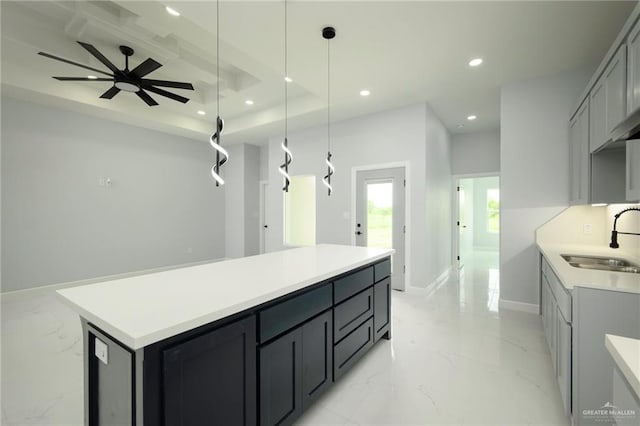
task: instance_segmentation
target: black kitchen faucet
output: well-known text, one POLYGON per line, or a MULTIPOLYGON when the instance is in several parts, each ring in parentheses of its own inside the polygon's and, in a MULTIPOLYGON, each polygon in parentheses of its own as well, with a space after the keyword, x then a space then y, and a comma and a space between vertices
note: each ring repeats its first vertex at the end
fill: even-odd
POLYGON ((616 214, 614 217, 613 229, 611 235, 611 241, 609 247, 616 249, 620 247, 617 241, 617 234, 636 235, 640 235, 640 234, 636 233, 626 232, 620 232, 616 230, 616 226, 618 218, 624 213, 630 211, 635 211, 640 212, 640 208, 635 207, 631 207, 623 210, 616 214))

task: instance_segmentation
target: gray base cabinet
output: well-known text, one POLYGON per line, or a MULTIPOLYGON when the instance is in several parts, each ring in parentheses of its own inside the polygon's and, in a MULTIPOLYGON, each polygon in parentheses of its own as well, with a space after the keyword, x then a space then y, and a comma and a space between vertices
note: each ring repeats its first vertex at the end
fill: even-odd
POLYGON ((589 414, 589 410, 596 410, 613 400, 612 383, 612 373, 616 365, 605 346, 605 334, 610 334, 633 338, 640 338, 640 294, 580 287, 576 287, 574 291, 573 304, 574 313, 573 328, 573 420, 575 425, 602 425, 603 421, 596 416, 589 414))

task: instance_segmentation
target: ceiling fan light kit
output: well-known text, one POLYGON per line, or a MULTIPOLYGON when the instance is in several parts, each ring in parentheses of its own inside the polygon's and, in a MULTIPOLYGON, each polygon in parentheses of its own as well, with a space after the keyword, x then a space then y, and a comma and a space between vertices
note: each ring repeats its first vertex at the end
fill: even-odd
POLYGON ((172 81, 148 79, 144 77, 162 66, 161 64, 151 58, 145 60, 132 70, 129 70, 129 58, 134 54, 134 50, 128 46, 120 45, 120 51, 125 57, 125 68, 120 70, 96 48, 88 43, 77 41, 77 43, 108 68, 110 72, 91 67, 63 58, 43 52, 37 52, 42 56, 109 76, 111 78, 98 78, 94 76, 82 77, 52 77, 60 81, 114 82, 112 86, 99 97, 105 99, 111 99, 121 91, 134 93, 149 106, 159 105, 147 92, 148 91, 182 103, 187 103, 189 99, 158 87, 167 87, 188 90, 194 90, 193 85, 189 83, 172 81))

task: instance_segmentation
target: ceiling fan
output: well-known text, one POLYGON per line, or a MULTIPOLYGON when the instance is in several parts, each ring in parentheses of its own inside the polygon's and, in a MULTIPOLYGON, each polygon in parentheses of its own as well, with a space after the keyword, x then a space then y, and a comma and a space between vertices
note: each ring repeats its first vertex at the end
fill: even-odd
POLYGON ((79 44, 109 69, 111 73, 94 68, 43 52, 38 52, 39 55, 87 69, 111 77, 109 78, 99 78, 94 76, 84 77, 52 77, 61 81, 108 81, 113 82, 113 86, 103 93, 99 98, 111 99, 122 90, 128 92, 134 93, 151 107, 159 104, 145 91, 154 93, 186 104, 190 99, 170 92, 155 86, 167 87, 190 90, 194 90, 192 83, 147 79, 142 77, 163 66, 151 58, 147 59, 132 70, 129 70, 129 57, 133 55, 134 50, 127 46, 120 46, 120 51, 125 57, 125 68, 120 70, 92 45, 87 43, 76 41, 79 44))

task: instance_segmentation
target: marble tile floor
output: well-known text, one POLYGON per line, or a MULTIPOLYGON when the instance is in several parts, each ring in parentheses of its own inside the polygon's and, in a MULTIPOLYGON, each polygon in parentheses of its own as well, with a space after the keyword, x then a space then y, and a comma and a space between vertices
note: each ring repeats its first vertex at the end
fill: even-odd
MULTIPOLYGON (((477 252, 460 273, 438 288, 393 292, 393 337, 391 341, 381 341, 298 421, 298 425, 567 425, 569 421, 563 414, 561 401, 539 315, 499 310, 498 253, 477 252)), ((82 349, 80 324, 76 314, 61 304, 51 292, 2 299, 1 379, 2 383, 2 425, 50 425, 73 426, 82 424, 82 349)))

